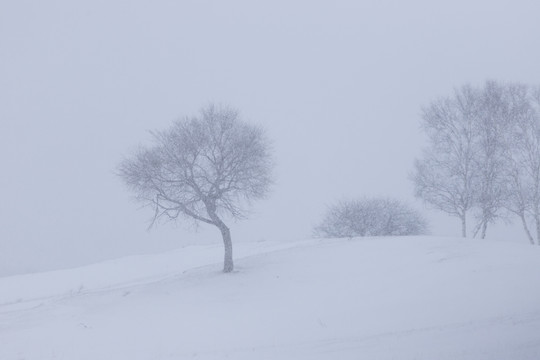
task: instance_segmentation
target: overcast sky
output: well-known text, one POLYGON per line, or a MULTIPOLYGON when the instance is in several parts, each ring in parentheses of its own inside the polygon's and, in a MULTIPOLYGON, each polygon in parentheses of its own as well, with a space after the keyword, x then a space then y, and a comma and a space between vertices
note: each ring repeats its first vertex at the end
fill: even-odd
MULTIPOLYGON (((277 181, 270 198, 255 204, 253 218, 232 225, 233 241, 292 240, 308 237, 329 203, 338 199, 366 195, 388 195, 412 202, 433 218, 432 234, 459 235, 459 226, 455 219, 437 216, 414 201, 408 174, 425 141, 419 127, 421 106, 439 96, 450 94, 453 88, 469 82, 478 85, 487 79, 540 84, 540 1, 504 1, 306 1, 136 1, 0 0, 0 275, 69 266, 129 254, 164 250, 197 241, 221 242, 218 230, 201 228, 195 234, 189 227, 165 225, 146 232, 151 210, 139 208, 114 173, 117 163, 139 144, 150 140, 148 131, 167 127, 174 119, 193 114, 211 101, 238 107, 244 119, 264 126, 273 141, 277 181)), ((527 241, 518 229, 510 235, 527 241)))

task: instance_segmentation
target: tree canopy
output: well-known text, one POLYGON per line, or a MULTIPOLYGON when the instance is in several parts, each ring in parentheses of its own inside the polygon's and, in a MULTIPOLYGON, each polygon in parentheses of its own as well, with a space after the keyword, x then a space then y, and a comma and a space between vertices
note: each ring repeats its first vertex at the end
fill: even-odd
POLYGON ((151 206, 154 211, 153 224, 157 219, 176 220, 181 217, 213 225, 221 231, 225 247, 225 262, 224 271, 229 272, 233 270, 232 247, 229 228, 224 223, 223 218, 245 218, 251 201, 265 197, 270 187, 272 163, 269 143, 262 128, 240 120, 238 111, 228 107, 211 104, 201 110, 199 115, 174 122, 170 128, 152 133, 153 145, 149 147, 141 147, 131 156, 122 161, 119 167, 119 175, 141 203, 151 206))

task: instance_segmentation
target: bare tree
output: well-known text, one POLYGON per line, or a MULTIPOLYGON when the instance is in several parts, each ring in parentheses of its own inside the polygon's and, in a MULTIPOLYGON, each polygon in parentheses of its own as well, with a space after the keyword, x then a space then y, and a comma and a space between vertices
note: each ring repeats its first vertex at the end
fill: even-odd
POLYGON ((467 237, 467 215, 474 205, 475 185, 478 170, 475 164, 475 154, 478 150, 475 135, 475 123, 480 107, 478 91, 469 86, 465 86, 455 92, 453 97, 443 98, 433 102, 422 111, 423 127, 429 138, 429 146, 424 151, 423 158, 415 160, 415 171, 411 177, 415 187, 415 195, 438 210, 461 219, 462 236, 467 237))
POLYGON ((176 220, 181 217, 216 226, 222 234, 225 251, 223 272, 233 271, 232 241, 229 227, 223 222, 224 217, 244 218, 246 214, 246 207, 253 200, 262 198, 267 194, 271 181, 271 161, 269 144, 262 128, 242 122, 236 110, 224 106, 209 105, 201 110, 200 115, 175 122, 171 127, 166 130, 152 133, 154 142, 153 147, 142 147, 119 165, 119 175, 142 203, 151 206, 154 211, 153 224, 157 219, 176 220))
POLYGON ((315 236, 340 238, 343 237, 386 236, 396 236, 425 234, 427 231, 427 222, 422 215, 404 203, 393 199, 383 198, 362 198, 364 199, 342 201, 328 208, 327 212, 321 223, 314 230, 315 236))
POLYGON ((524 85, 512 87, 510 94, 514 107, 514 126, 511 133, 512 145, 511 150, 508 154, 506 172, 508 195, 506 208, 519 217, 525 232, 531 244, 535 244, 535 240, 529 228, 528 220, 531 220, 536 228, 536 243, 540 246, 540 88, 533 89, 524 85))
POLYGON ((474 124, 474 130, 478 143, 476 148, 475 155, 477 181, 475 204, 478 209, 476 216, 477 224, 474 233, 475 238, 479 233, 481 238, 485 238, 488 224, 492 224, 505 215, 502 210, 507 199, 505 172, 507 165, 507 154, 510 150, 511 144, 509 135, 518 115, 516 106, 511 95, 516 89, 516 85, 508 84, 501 84, 494 81, 488 81, 478 93, 480 105, 474 124))
POLYGON ((413 178, 416 195, 436 208, 461 219, 463 237, 467 235, 467 214, 472 213, 477 222, 472 235, 485 238, 488 226, 501 219, 508 220, 508 210, 520 217, 529 240, 533 241, 527 223, 528 218, 538 223, 537 230, 540 239, 540 161, 538 147, 539 96, 526 85, 487 81, 483 87, 473 88, 467 85, 456 91, 452 96, 434 102, 423 111, 423 126, 430 141, 422 159, 416 160, 413 178))

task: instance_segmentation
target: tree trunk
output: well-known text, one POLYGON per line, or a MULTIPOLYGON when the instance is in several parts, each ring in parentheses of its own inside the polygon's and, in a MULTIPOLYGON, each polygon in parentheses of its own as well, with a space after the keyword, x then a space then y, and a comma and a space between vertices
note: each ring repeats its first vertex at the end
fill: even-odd
POLYGON ((477 224, 474 230, 473 234, 473 238, 477 238, 477 236, 479 232, 482 227, 483 222, 481 222, 477 224))
POLYGON ((223 272, 226 273, 232 272, 234 268, 233 257, 232 246, 232 242, 230 233, 230 229, 222 223, 218 226, 222 235, 224 246, 224 265, 223 272))
POLYGON ((539 246, 540 244, 540 216, 539 214, 535 214, 535 220, 537 231, 537 240, 539 246))
POLYGON ((205 204, 208 214, 213 223, 220 231, 222 236, 224 247, 224 265, 223 272, 226 273, 232 272, 234 268, 232 246, 232 242, 229 228, 225 224, 219 217, 216 212, 216 208, 215 203, 210 202, 206 200, 205 204))
POLYGON ((464 214, 461 216, 462 230, 462 237, 466 238, 467 236, 467 227, 466 218, 466 214, 464 214))
MULTIPOLYGON (((535 245, 535 242, 528 228, 528 227, 525 216, 522 212, 519 216, 522 222, 522 224, 528 238, 532 245, 535 245)), ((537 229, 538 231, 538 228, 537 229)))
POLYGON ((481 239, 485 239, 487 230, 487 221, 483 221, 482 228, 481 239))

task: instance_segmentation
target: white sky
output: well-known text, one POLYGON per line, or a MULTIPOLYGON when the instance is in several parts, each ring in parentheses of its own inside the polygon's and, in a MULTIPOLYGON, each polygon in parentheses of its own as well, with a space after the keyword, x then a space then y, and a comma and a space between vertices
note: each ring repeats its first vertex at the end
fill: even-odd
MULTIPOLYGON (((312 226, 318 222, 327 204, 340 198, 367 195, 387 195, 413 201, 411 182, 406 178, 425 141, 419 129, 419 107, 467 82, 479 84, 488 79, 540 84, 540 1, 502 1, 282 1, 75 1, 61 0, 43 1, 5 0, 0 4, 0 274, 63 267, 126 254, 163 250, 195 241, 220 241, 219 232, 201 227, 197 234, 187 228, 168 225, 146 232, 151 211, 139 209, 114 173, 117 163, 139 143, 149 140, 148 130, 163 129, 173 120, 193 113, 212 100, 238 107, 246 119, 264 125, 274 142, 277 184, 269 198, 255 205, 253 219, 233 224, 233 241, 276 239, 290 240, 310 236, 312 226)), ((459 228, 456 220, 434 215, 433 234, 459 235, 459 228)), ((518 227, 510 236, 524 237, 518 227)))

